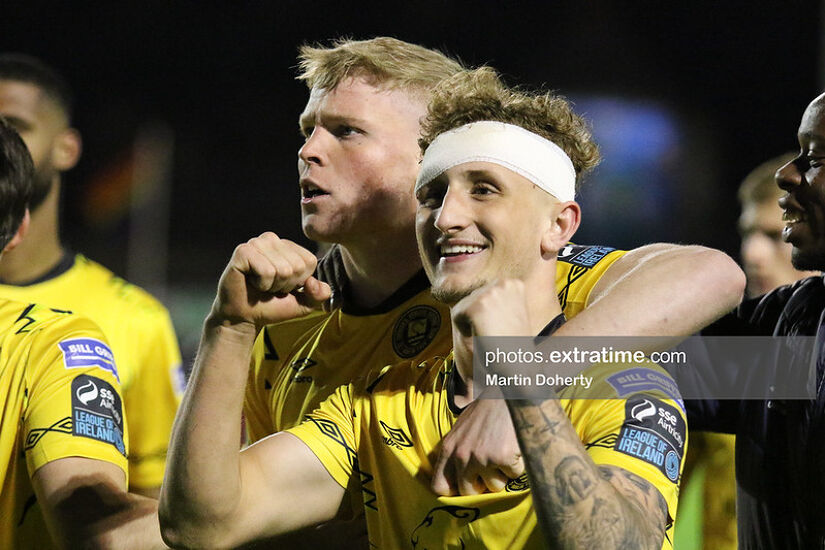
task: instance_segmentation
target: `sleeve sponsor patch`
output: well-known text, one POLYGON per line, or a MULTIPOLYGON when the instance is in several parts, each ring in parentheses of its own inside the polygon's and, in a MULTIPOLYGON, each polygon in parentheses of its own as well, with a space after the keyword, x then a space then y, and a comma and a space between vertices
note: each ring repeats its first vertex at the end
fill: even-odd
POLYGON ((619 452, 639 459, 654 465, 671 481, 676 482, 679 476, 681 461, 683 456, 686 431, 686 423, 676 408, 654 398, 645 396, 637 396, 627 400, 626 405, 625 419, 614 447, 619 452))
POLYGON ((117 391, 107 382, 98 378, 83 374, 74 378, 71 385, 72 399, 72 405, 73 435, 97 440, 113 445, 122 455, 126 456, 126 450, 123 438, 124 426, 121 398, 117 391))
POLYGON ((641 392, 660 391, 677 403, 684 413, 685 411, 684 404, 676 384, 668 375, 649 368, 637 367, 623 370, 606 378, 606 380, 616 391, 618 398, 641 392))
POLYGON ((92 338, 74 338, 61 341, 58 345, 62 352, 64 365, 66 369, 77 368, 98 367, 113 374, 118 381, 120 382, 113 355, 109 347, 102 341, 92 338))
POLYGON ((184 394, 187 386, 187 376, 182 364, 178 363, 172 367, 172 382, 175 393, 179 396, 184 394))
POLYGON ((584 246, 569 244, 558 251, 557 259, 571 264, 589 268, 594 266, 604 257, 615 250, 615 248, 603 246, 584 246))

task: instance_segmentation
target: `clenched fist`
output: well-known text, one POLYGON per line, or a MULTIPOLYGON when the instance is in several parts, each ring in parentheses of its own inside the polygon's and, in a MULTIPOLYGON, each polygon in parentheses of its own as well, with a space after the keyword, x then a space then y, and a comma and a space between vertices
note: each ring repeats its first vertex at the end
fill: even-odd
POLYGON ((465 337, 476 336, 531 336, 531 325, 528 313, 526 287, 522 281, 514 279, 503 279, 495 281, 477 289, 457 303, 451 310, 451 317, 455 328, 465 337))
POLYGON ((267 232, 237 247, 221 277, 217 295, 212 307, 211 317, 221 324, 254 326, 256 331, 265 325, 302 316, 322 307, 325 300, 329 299, 331 292, 329 286, 313 277, 317 261, 311 252, 291 241, 280 238, 272 232, 267 232))

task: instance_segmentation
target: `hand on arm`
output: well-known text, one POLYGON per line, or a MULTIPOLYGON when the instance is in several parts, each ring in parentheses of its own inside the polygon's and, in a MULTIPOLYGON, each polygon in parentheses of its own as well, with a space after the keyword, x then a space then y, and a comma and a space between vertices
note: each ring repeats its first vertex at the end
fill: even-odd
POLYGON ((442 441, 431 484, 432 490, 439 495, 464 495, 500 491, 504 489, 509 479, 516 479, 524 473, 525 469, 512 421, 503 399, 476 399, 465 408, 453 427, 442 441))
MULTIPOLYGON (((508 480, 517 478, 525 472, 512 421, 502 399, 475 399, 466 407, 442 442, 431 483, 432 490, 440 495, 462 494, 475 494, 504 489, 508 480)), ((524 285, 518 281, 510 280, 497 282, 474 292, 456 305, 451 311, 453 329, 465 337, 488 334, 522 336, 532 333, 529 315, 524 305, 524 285)), ((457 348, 457 356, 460 360, 461 351, 457 348)))
MULTIPOLYGON (((264 325, 304 315, 319 307, 329 296, 329 287, 312 276, 316 263, 314 255, 292 242, 280 239, 272 233, 266 233, 236 248, 221 278, 216 298, 207 320, 190 382, 173 429, 160 505, 161 526, 165 538, 177 544, 233 544, 245 537, 252 539, 269 529, 267 512, 274 499, 292 503, 286 513, 305 514, 306 508, 297 506, 289 493, 281 493, 279 487, 264 483, 264 475, 278 472, 277 464, 290 458, 303 444, 282 444, 289 436, 281 436, 242 458, 237 445, 241 437, 240 421, 250 355, 257 333, 264 325), (264 465, 250 458, 271 448, 271 461, 264 465)), ((329 476, 315 459, 324 476, 329 476)), ((304 459, 303 464, 309 467, 310 461, 304 459)))

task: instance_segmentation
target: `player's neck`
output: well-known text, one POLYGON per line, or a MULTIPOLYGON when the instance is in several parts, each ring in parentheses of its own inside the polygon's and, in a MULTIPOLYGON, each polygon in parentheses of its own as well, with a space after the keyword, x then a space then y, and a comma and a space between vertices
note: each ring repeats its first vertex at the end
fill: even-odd
POLYGON ((342 246, 342 257, 349 284, 349 297, 357 307, 368 308, 377 306, 389 297, 421 269, 420 259, 414 234, 410 232, 402 236, 385 235, 382 239, 371 243, 347 244, 342 246))
POLYGON ((36 211, 31 213, 31 221, 28 231, 20 244, 3 255, 3 260, 0 264, 0 279, 7 283, 14 284, 21 284, 35 279, 47 273, 59 263, 63 256, 64 251, 60 243, 58 228, 59 184, 55 184, 46 198, 36 211))

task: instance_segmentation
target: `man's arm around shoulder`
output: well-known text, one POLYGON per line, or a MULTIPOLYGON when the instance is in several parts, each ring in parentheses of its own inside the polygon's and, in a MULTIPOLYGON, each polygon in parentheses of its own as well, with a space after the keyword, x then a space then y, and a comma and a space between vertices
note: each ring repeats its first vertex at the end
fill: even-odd
POLYGON ((666 336, 685 337, 696 332, 736 307, 742 299, 745 286, 745 276, 737 264, 726 254, 717 250, 695 245, 686 246, 658 243, 631 250, 609 267, 593 288, 588 299, 587 308, 558 331, 559 336, 666 336))

